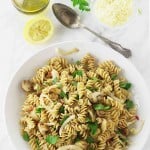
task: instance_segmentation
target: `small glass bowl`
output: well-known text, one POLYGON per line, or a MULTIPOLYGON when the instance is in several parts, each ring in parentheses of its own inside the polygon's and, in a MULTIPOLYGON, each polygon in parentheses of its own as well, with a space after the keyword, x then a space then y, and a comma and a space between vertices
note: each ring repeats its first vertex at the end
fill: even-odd
POLYGON ((33 14, 43 11, 48 5, 50 1, 51 0, 43 0, 45 1, 41 0, 12 0, 12 2, 15 7, 18 10, 26 14, 33 14))

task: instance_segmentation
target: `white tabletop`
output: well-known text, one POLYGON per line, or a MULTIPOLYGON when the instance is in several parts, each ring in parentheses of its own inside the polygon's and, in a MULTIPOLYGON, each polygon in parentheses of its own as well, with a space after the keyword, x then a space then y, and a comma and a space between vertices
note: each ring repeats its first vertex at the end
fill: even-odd
MULTIPOLYGON (((48 42, 44 44, 38 45, 31 45, 25 41, 22 34, 25 23, 31 18, 36 16, 24 15, 20 13, 12 6, 11 1, 1 0, 0 11, 0 45, 1 49, 0 58, 0 66, 1 70, 0 81, 0 103, 1 101, 0 110, 0 150, 13 150, 13 147, 8 137, 5 126, 4 121, 3 105, 5 100, 5 95, 8 83, 14 71, 28 58, 36 53, 42 48, 46 47, 50 44, 63 41, 77 40, 84 41, 92 41, 101 42, 91 34, 81 30, 74 30, 66 29, 65 27, 61 26, 59 22, 55 18, 49 8, 45 13, 48 17, 50 17, 53 22, 55 26, 55 33, 52 39, 48 42)), ((150 65, 150 61, 149 39, 148 40, 149 34, 149 14, 148 10, 149 10, 148 0, 136 0, 138 4, 138 8, 142 9, 142 13, 141 15, 136 12, 136 16, 132 22, 127 26, 123 29, 121 31, 109 34, 108 31, 101 28, 96 19, 89 15, 89 16, 85 13, 81 13, 82 19, 85 23, 98 32, 102 32, 105 36, 106 35, 113 40, 114 40, 119 42, 126 47, 132 49, 133 55, 130 60, 137 68, 142 74, 150 90, 150 68, 149 70, 150 65)), ((150 150, 150 137, 144 150, 150 150)), ((64 3, 69 3, 68 0, 58 0, 64 3)))

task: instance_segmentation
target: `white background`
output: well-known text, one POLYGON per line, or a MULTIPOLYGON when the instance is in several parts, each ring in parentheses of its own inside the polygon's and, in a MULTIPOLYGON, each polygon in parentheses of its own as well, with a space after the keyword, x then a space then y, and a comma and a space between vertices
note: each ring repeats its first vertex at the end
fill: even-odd
MULTIPOLYGON (((10 0, 0 0, 0 104, 1 102, 0 109, 0 150, 13 150, 11 143, 9 140, 5 127, 4 120, 3 107, 5 99, 5 95, 9 81, 15 71, 25 60, 39 51, 40 49, 45 47, 50 44, 63 41, 77 40, 84 41, 93 41, 100 42, 99 40, 89 33, 85 31, 79 30, 73 30, 67 29, 59 24, 53 15, 50 9, 48 9, 44 12, 47 16, 51 18, 55 26, 55 30, 54 35, 50 41, 44 44, 38 45, 32 45, 26 42, 23 37, 23 28, 26 22, 31 18, 36 16, 24 15, 17 11, 12 5, 10 0)), ((96 19, 92 15, 88 15, 85 13, 81 13, 82 18, 83 22, 98 32, 102 32, 105 35, 114 40, 119 42, 126 47, 132 49, 133 55, 130 60, 137 68, 142 74, 150 90, 150 60, 149 37, 149 7, 148 0, 135 0, 137 7, 142 10, 142 15, 138 14, 135 10, 135 15, 132 21, 126 27, 114 32, 108 32, 108 30, 104 30, 100 25, 96 19)), ((150 150, 150 138, 149 138, 144 150, 150 150)), ((68 3, 68 0, 61 0, 62 3, 68 3)), ((150 107, 150 99, 148 104, 150 107)))

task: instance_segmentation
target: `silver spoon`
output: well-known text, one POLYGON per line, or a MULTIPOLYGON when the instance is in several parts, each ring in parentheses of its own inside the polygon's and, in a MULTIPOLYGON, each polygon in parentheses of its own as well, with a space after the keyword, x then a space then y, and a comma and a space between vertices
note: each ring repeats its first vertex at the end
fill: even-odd
POLYGON ((132 55, 131 50, 125 48, 121 46, 121 45, 106 38, 92 30, 83 24, 81 24, 79 15, 71 8, 63 4, 59 3, 54 3, 56 4, 53 4, 52 8, 55 15, 58 20, 65 26, 69 28, 75 29, 77 28, 81 28, 85 29, 98 37, 112 48, 116 51, 118 52, 127 58, 128 58, 132 55))

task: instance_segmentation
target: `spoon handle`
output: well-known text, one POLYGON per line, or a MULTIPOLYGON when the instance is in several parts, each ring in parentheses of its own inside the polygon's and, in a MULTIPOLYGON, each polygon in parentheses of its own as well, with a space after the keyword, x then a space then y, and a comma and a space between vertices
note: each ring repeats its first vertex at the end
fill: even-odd
POLYGON ((113 49, 121 54, 125 57, 127 58, 131 57, 132 53, 131 54, 131 50, 128 49, 123 47, 118 43, 112 41, 106 38, 92 30, 84 25, 79 26, 85 29, 98 37, 111 47, 113 49))

